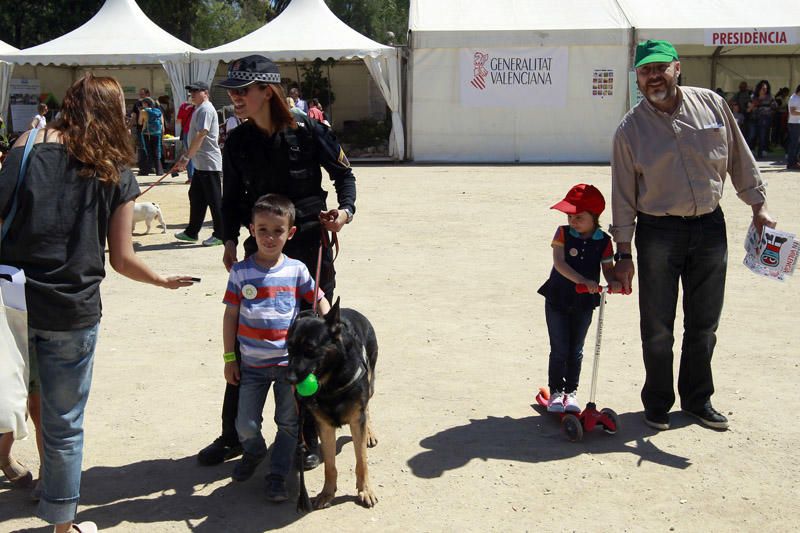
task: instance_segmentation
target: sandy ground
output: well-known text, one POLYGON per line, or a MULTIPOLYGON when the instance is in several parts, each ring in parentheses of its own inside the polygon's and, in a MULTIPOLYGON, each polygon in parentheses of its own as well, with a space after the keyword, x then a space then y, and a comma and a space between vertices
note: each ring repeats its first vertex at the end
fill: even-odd
MULTIPOLYGON (((135 235, 138 253, 158 271, 202 276, 201 284, 173 292, 138 284, 110 272, 103 286, 104 315, 88 412, 80 518, 112 531, 317 531, 332 528, 342 531, 742 531, 795 529, 799 473, 795 455, 800 435, 792 415, 800 410, 797 311, 800 279, 782 284, 755 276, 741 266, 743 238, 751 213, 729 187, 722 204, 727 214, 731 256, 725 306, 715 358, 716 406, 731 418, 728 432, 705 430, 680 412, 673 412, 671 430, 658 433, 643 425, 639 392, 643 377, 636 297, 609 297, 597 400, 620 413, 621 431, 613 436, 596 431, 577 444, 565 441, 556 418, 533 407, 536 388, 546 384, 548 344, 542 298, 535 293, 551 266, 549 239, 566 217, 547 208, 577 182, 591 182, 610 195, 610 169, 606 166, 364 166, 356 168, 359 195, 356 221, 342 232, 337 291, 344 306, 355 307, 372 319, 379 336, 378 383, 371 409, 380 444, 369 452, 370 474, 380 500, 372 511, 354 503, 354 457, 347 429, 339 432, 339 494, 330 509, 299 516, 293 504, 273 505, 264 501, 263 477, 267 463, 249 482, 235 483, 229 478, 233 462, 214 467, 198 467, 194 454, 218 435, 223 387, 220 332, 226 274, 221 262, 222 249, 177 243, 172 237, 189 218, 184 177, 170 178, 143 198, 161 204, 170 228, 166 234, 135 235)), ((796 215, 800 176, 765 165, 771 210, 785 229, 800 231, 796 215)), ((13 490, 0 481, 0 530, 46 531, 25 492, 13 490)), ((38 465, 33 440, 16 443, 15 454, 28 465, 38 465)), ((311 495, 322 489, 322 468, 306 475, 311 495)), ((587 401, 592 359, 586 356, 581 401, 587 401)), ((269 401, 264 434, 274 435, 269 401)), ((594 325, 586 349, 592 353, 594 325)))

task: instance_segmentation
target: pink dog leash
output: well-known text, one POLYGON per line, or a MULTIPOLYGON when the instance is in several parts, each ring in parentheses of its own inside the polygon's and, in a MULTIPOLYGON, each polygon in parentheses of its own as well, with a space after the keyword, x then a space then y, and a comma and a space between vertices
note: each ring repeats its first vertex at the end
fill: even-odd
POLYGON ((171 175, 171 171, 168 171, 155 182, 149 186, 149 187, 139 194, 137 198, 141 197, 143 195, 158 184, 169 175, 171 175))

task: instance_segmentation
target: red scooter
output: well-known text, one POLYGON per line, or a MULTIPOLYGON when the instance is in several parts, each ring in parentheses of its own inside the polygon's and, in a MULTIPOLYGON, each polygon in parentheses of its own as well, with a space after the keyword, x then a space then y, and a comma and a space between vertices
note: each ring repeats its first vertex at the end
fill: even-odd
MULTIPOLYGON (((615 434, 619 428, 619 422, 617 413, 609 408, 604 408, 598 411, 595 402, 595 398, 604 315, 604 310, 606 295, 609 291, 609 287, 601 287, 596 337, 589 402, 584 410, 578 413, 557 413, 561 418, 561 428, 567 438, 573 442, 580 441, 583 437, 584 432, 589 432, 600 426, 607 434, 615 434)), ((547 409, 550 397, 549 389, 542 387, 536 396, 536 402, 547 409)), ((578 284, 575 292, 582 293, 588 292, 586 285, 578 284)))

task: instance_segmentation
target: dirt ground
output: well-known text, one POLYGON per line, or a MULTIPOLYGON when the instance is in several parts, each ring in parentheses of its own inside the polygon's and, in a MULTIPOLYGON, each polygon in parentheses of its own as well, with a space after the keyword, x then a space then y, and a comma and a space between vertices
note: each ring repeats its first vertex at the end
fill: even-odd
MULTIPOLYGON (((283 528, 292 531, 742 531, 795 529, 800 474, 795 455, 800 433, 792 414, 800 411, 797 313, 800 279, 782 283, 754 276, 740 264, 750 212, 729 186, 722 204, 728 219, 730 253, 726 302, 716 348, 714 404, 731 419, 729 432, 705 430, 674 408, 671 430, 657 433, 643 424, 639 392, 643 379, 636 296, 609 296, 598 386, 598 404, 618 411, 622 429, 614 436, 595 431, 576 444, 565 441, 556 418, 533 407, 535 391, 546 383, 548 344, 542 297, 535 293, 551 268, 550 238, 565 216, 549 209, 575 182, 593 183, 610 196, 609 166, 358 166, 357 218, 341 234, 337 292, 345 306, 359 309, 373 321, 380 341, 376 392, 371 408, 380 444, 369 452, 370 475, 380 501, 372 511, 355 504, 354 456, 348 430, 339 431, 339 492, 332 508, 299 516, 291 503, 273 506, 264 500, 265 463, 247 483, 231 482, 232 461, 216 467, 198 467, 194 454, 218 435, 223 388, 221 324, 226 273, 221 262, 222 249, 183 244, 172 239, 189 218, 186 177, 169 178, 142 199, 160 203, 169 226, 166 235, 136 227, 137 252, 158 271, 203 277, 199 285, 172 292, 135 283, 110 271, 103 285, 104 315, 87 415, 82 496, 79 517, 110 531, 226 531, 247 533, 283 528)), ((783 229, 799 231, 796 200, 800 195, 800 176, 765 164, 770 210, 783 229)), ((24 491, 11 490, 5 479, 0 484, 0 531, 46 531, 24 491)), ((29 466, 38 465, 33 439, 16 443, 14 453, 29 466)), ((305 476, 312 497, 322 488, 322 468, 305 476)), ((580 401, 587 401, 592 357, 586 355, 580 401)), ((264 432, 269 441, 275 433, 268 401, 264 432)), ((587 341, 587 355, 593 352, 594 324, 587 341)), ((153 178, 139 178, 145 187, 153 178)))

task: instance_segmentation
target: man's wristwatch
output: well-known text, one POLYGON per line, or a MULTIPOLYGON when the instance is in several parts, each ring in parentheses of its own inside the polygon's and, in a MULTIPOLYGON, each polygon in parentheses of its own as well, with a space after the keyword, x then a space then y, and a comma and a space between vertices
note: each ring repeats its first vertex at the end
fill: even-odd
POLYGON ((346 224, 348 224, 352 222, 354 216, 350 209, 346 208, 345 208, 342 210, 346 213, 347 217, 346 224))
POLYGON ((613 257, 616 263, 617 262, 621 260, 631 260, 632 258, 632 254, 628 253, 624 253, 616 252, 613 257))

